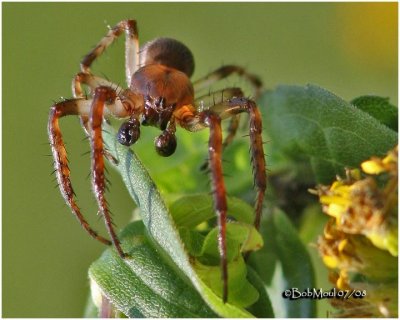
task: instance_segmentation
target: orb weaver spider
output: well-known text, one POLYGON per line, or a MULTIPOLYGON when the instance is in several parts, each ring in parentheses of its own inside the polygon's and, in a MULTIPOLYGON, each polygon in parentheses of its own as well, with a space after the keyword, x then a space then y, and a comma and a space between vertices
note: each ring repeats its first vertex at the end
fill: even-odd
POLYGON ((233 139, 239 124, 239 114, 245 112, 250 116, 250 146, 255 188, 257 192, 255 203, 255 228, 259 228, 266 185, 266 175, 262 136, 262 125, 261 116, 254 100, 246 98, 240 88, 229 88, 195 97, 195 93, 234 73, 247 79, 258 93, 262 82, 255 76, 248 73, 241 67, 233 65, 225 65, 192 83, 189 79, 194 71, 194 60, 191 51, 179 41, 168 38, 158 38, 149 42, 140 50, 136 20, 123 20, 111 29, 83 59, 80 65, 80 71, 73 79, 72 84, 73 98, 55 104, 51 107, 48 122, 48 132, 53 156, 56 175, 61 193, 73 213, 90 236, 107 245, 113 244, 121 258, 126 258, 112 224, 109 208, 105 198, 105 170, 104 157, 109 157, 103 145, 102 132, 102 123, 105 117, 111 116, 121 119, 127 119, 121 126, 118 132, 117 139, 122 145, 130 146, 140 138, 140 126, 155 126, 163 132, 155 139, 155 149, 159 155, 167 157, 173 154, 177 144, 175 134, 177 125, 186 130, 193 132, 209 128, 208 164, 213 190, 214 208, 218 218, 219 233, 218 242, 221 260, 221 269, 223 285, 223 301, 226 302, 228 294, 227 283, 228 279, 226 237, 226 224, 228 212, 221 157, 223 150, 233 139), (71 115, 77 115, 90 141, 91 155, 91 172, 92 188, 111 240, 106 239, 93 230, 82 214, 77 204, 71 182, 66 150, 59 125, 59 118, 71 115), (118 86, 107 80, 92 74, 89 66, 124 32, 126 36, 125 51, 125 63, 127 90, 117 90, 118 86), (227 137, 222 141, 221 120, 231 118, 227 137), (85 95, 82 89, 83 84, 91 90, 89 96, 85 95))

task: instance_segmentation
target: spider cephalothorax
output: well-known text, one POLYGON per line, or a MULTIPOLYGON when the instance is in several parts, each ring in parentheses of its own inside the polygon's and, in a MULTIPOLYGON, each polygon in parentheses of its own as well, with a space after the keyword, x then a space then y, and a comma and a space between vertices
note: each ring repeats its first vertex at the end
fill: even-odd
POLYGON ((239 125, 239 114, 244 112, 248 114, 250 119, 250 145, 255 187, 257 192, 255 207, 255 227, 259 228, 266 183, 265 161, 261 133, 262 129, 261 116, 254 101, 245 97, 239 88, 230 88, 202 95, 197 97, 195 93, 217 81, 234 73, 247 79, 258 93, 261 83, 257 77, 248 73, 241 67, 229 65, 220 68, 193 83, 189 80, 194 70, 194 62, 193 55, 187 47, 178 41, 167 38, 159 38, 149 42, 139 49, 136 20, 125 20, 117 24, 97 45, 81 62, 81 72, 74 77, 72 86, 74 98, 57 103, 51 107, 48 125, 48 130, 55 166, 55 170, 62 195, 85 230, 94 238, 106 244, 113 244, 120 256, 126 258, 113 227, 109 209, 105 197, 104 157, 108 153, 104 150, 101 127, 104 117, 111 116, 125 120, 118 131, 117 138, 121 144, 129 146, 137 142, 140 137, 141 126, 152 126, 160 129, 161 133, 155 139, 155 149, 160 156, 171 156, 178 145, 175 134, 177 125, 189 131, 193 132, 207 128, 210 130, 208 163, 213 187, 214 208, 218 217, 219 233, 218 240, 221 259, 223 286, 223 299, 226 303, 228 294, 227 285, 228 277, 226 251, 226 223, 228 211, 221 159, 223 150, 232 140, 239 125), (66 151, 59 126, 59 118, 67 115, 79 115, 85 131, 90 138, 92 183, 94 193, 101 213, 104 218, 111 241, 97 234, 88 224, 77 205, 71 183, 66 151), (118 86, 91 73, 90 67, 94 60, 124 31, 126 35, 126 78, 128 89, 116 91, 118 86), (227 137, 222 141, 221 119, 231 118, 227 137), (82 89, 82 84, 90 88, 90 95, 86 96, 82 89))

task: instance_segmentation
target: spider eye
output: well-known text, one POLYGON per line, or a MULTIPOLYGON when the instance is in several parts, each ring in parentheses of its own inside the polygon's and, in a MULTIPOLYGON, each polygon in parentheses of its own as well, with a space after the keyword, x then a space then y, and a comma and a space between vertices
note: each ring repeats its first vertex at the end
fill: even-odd
POLYGON ((130 146, 136 142, 139 139, 140 135, 140 126, 139 121, 135 118, 133 118, 122 124, 119 130, 117 135, 117 139, 121 144, 126 146, 130 146))
POLYGON ((162 134, 155 139, 155 147, 158 154, 164 157, 168 157, 174 153, 176 149, 177 143, 175 135, 167 130, 165 130, 162 134))

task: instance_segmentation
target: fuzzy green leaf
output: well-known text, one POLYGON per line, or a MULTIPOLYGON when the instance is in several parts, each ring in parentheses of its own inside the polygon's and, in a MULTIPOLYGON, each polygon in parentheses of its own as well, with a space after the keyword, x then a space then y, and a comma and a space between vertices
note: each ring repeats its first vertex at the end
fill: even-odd
MULTIPOLYGON (((178 269, 182 272, 182 276, 186 276, 212 310, 222 317, 252 317, 251 314, 242 308, 229 303, 223 303, 221 298, 216 295, 199 277, 191 265, 178 231, 160 194, 148 173, 134 153, 130 149, 123 146, 117 142, 115 130, 107 124, 104 124, 104 140, 109 153, 116 159, 115 167, 120 173, 129 192, 141 211, 141 216, 147 232, 150 238, 154 240, 160 248, 160 253, 164 255, 167 260, 171 259, 178 269)), ((124 261, 120 260, 114 263, 124 264, 124 261)), ((119 259, 114 255, 117 260, 119 259)))
POLYGON ((367 113, 391 129, 397 132, 398 130, 398 108, 391 104, 390 105, 389 98, 378 97, 380 96, 367 95, 355 98, 351 102, 354 106, 367 113))
POLYGON ((145 317, 214 317, 215 315, 202 299, 198 292, 180 276, 178 271, 168 264, 168 260, 164 259, 146 234, 144 224, 140 221, 129 224, 120 235, 123 248, 131 257, 125 260, 120 259, 115 250, 110 248, 104 252, 100 259, 93 263, 89 271, 89 277, 101 288, 102 294, 127 316, 133 317, 139 314, 145 317))
POLYGON ((343 167, 357 167, 359 163, 373 155, 382 156, 397 143, 397 133, 389 128, 373 117, 328 91, 316 86, 310 85, 305 87, 295 86, 280 86, 275 91, 267 92, 262 98, 260 104, 267 109, 263 112, 264 124, 270 138, 270 150, 279 154, 284 154, 294 162, 308 162, 312 168, 317 182, 328 183, 338 174, 343 175, 343 167))

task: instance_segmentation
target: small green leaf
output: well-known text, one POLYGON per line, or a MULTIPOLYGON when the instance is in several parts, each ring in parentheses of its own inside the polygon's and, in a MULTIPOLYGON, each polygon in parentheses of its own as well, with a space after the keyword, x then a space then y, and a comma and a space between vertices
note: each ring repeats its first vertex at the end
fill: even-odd
MULTIPOLYGON (((185 196, 177 200, 170 206, 172 215, 177 224, 184 226, 179 228, 180 234, 187 250, 192 257, 192 265, 202 280, 221 297, 223 284, 221 279, 220 260, 220 253, 218 247, 218 240, 219 228, 215 227, 211 229, 206 225, 206 230, 203 226, 203 222, 216 217, 212 205, 212 198, 208 195, 193 195, 189 196, 185 196), (207 235, 202 235, 207 231, 207 235)), ((237 221, 228 221, 226 229, 226 238, 228 269, 229 278, 228 283, 228 302, 245 308, 255 303, 258 299, 259 295, 254 287, 246 278, 247 272, 246 266, 241 253, 257 250, 263 246, 263 239, 253 225, 239 221, 242 219, 249 221, 253 220, 252 214, 253 209, 241 200, 234 198, 230 198, 228 202, 228 211, 232 213, 230 216, 239 220, 237 221)))
MULTIPOLYGON (((231 261, 228 265, 228 275, 229 273, 228 290, 229 294, 228 299, 231 303, 245 308, 255 303, 259 297, 259 293, 251 283, 246 279, 247 273, 246 265, 241 255, 235 261, 231 261)), ((204 282, 215 292, 218 292, 221 297, 223 285, 221 280, 220 265, 214 266, 204 265, 197 261, 194 266, 196 271, 204 282)))
POLYGON ((183 227, 179 228, 179 233, 182 240, 185 245, 186 250, 188 251, 189 255, 196 257, 202 255, 202 250, 205 237, 205 236, 194 230, 192 230, 186 227, 183 227))
MULTIPOLYGON (((260 104, 265 106, 266 110, 263 112, 264 124, 270 138, 270 150, 277 153, 283 153, 295 163, 308 161, 314 172, 316 181, 322 183, 328 183, 334 178, 336 174, 343 175, 343 167, 357 167, 360 162, 372 156, 382 156, 397 143, 397 133, 370 115, 333 94, 317 86, 309 85, 305 87, 293 86, 280 86, 275 91, 267 92, 262 98, 260 104)), ((272 156, 272 160, 279 157, 272 156)))
MULTIPOLYGON (((228 222, 226 230, 226 239, 228 251, 227 254, 227 260, 230 262, 238 258, 241 253, 260 249, 263 245, 263 240, 259 232, 252 225, 236 222, 228 222)), ((202 248, 201 255, 207 260, 208 264, 219 264, 220 256, 218 248, 218 227, 215 227, 209 232, 204 240, 202 248)))
POLYGON ((132 317, 139 315, 147 317, 214 317, 215 315, 203 300, 196 290, 190 284, 186 283, 176 270, 168 264, 168 260, 163 258, 146 234, 144 224, 140 221, 136 221, 126 227, 120 236, 123 249, 130 255, 129 259, 121 260, 113 248, 106 250, 99 260, 93 263, 89 271, 89 277, 101 288, 102 294, 127 316, 132 317))
MULTIPOLYGON (((184 227, 193 228, 204 221, 215 218, 215 209, 214 211, 212 196, 204 194, 195 194, 193 195, 188 195, 180 198, 171 204, 169 208, 175 222, 180 227, 184 227)), ((229 215, 237 220, 250 224, 252 224, 254 219, 254 209, 244 201, 237 198, 229 197, 227 199, 229 211, 229 215)))
MULTIPOLYGON (((216 295, 200 278, 196 273, 190 263, 188 255, 180 238, 178 230, 163 200, 154 183, 145 169, 137 157, 130 149, 123 146, 117 142, 115 130, 110 126, 104 123, 104 140, 108 151, 115 159, 115 167, 120 172, 124 182, 129 192, 141 211, 141 215, 142 219, 150 238, 154 240, 160 248, 160 253, 171 259, 184 276, 188 278, 207 304, 219 315, 225 317, 252 317, 251 314, 242 308, 229 303, 223 303, 221 298, 216 295)), ((125 264, 120 258, 117 262, 112 259, 116 258, 108 256, 110 264, 125 264)), ((131 278, 130 283, 134 286, 134 282, 131 278)), ((116 278, 120 274, 115 274, 116 278)), ((123 304, 120 302, 115 305, 123 304)))
POLYGON ((389 98, 385 98, 377 96, 371 95, 364 96, 358 97, 351 101, 352 104, 361 110, 367 113, 391 129, 397 132, 398 130, 398 108, 393 105, 389 103, 389 98))
MULTIPOLYGON (((247 307, 255 303, 259 299, 259 294, 255 288, 247 279, 247 269, 241 253, 260 249, 263 245, 263 239, 254 226, 238 222, 228 222, 226 232, 228 270, 229 279, 228 284, 229 297, 228 295, 228 301, 238 306, 247 307)), ((209 232, 204 240, 201 253, 194 263, 195 268, 202 280, 221 296, 223 284, 221 279, 220 264, 220 256, 218 248, 218 228, 216 227, 209 232)))
POLYGON ((250 256, 250 263, 257 272, 263 281, 272 303, 275 316, 284 318, 291 317, 314 317, 316 312, 315 301, 310 299, 294 300, 285 299, 282 295, 283 291, 292 288, 297 288, 301 291, 306 289, 315 287, 314 270, 307 250, 302 243, 295 229, 284 213, 275 208, 272 212, 268 212, 262 222, 261 230, 264 235, 265 246, 260 250, 261 254, 257 253, 250 256))

